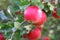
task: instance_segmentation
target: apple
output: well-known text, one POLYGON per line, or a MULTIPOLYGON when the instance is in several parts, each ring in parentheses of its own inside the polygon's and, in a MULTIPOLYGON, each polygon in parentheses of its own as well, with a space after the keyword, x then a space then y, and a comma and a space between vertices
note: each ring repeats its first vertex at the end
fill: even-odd
POLYGON ((19 12, 16 12, 16 14, 21 14, 21 11, 17 11, 19 12))
POLYGON ((57 15, 57 13, 54 13, 52 14, 54 18, 60 18, 60 16, 57 15))
POLYGON ((52 13, 53 17, 56 18, 60 18, 60 16, 58 16, 57 9, 58 8, 54 8, 53 12, 52 13))
POLYGON ((28 40, 36 40, 40 39, 41 35, 41 31, 39 27, 36 27, 35 29, 29 32, 28 36, 28 40))
POLYGON ((43 12, 42 20, 41 24, 42 22, 42 24, 46 22, 47 18, 45 12, 43 12))
POLYGON ((4 40, 4 37, 2 33, 0 33, 0 40, 4 40))
POLYGON ((46 36, 41 40, 50 40, 50 37, 46 36))
POLYGON ((25 34, 24 33, 23 38, 27 38, 27 36, 29 35, 25 34))
POLYGON ((40 25, 44 23, 45 23, 46 19, 46 15, 45 12, 42 11, 39 7, 35 6, 28 6, 24 12, 24 18, 27 22, 32 23, 36 25, 40 25))

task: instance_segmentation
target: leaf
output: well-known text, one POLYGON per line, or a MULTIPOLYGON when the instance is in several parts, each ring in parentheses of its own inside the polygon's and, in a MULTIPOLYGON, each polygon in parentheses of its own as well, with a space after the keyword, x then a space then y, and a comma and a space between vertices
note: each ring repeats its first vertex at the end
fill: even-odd
POLYGON ((29 0, 20 0, 20 6, 28 5, 30 3, 29 0))
POLYGON ((18 29, 21 29, 20 24, 19 22, 14 22, 14 27, 18 29))
POLYGON ((20 0, 8 0, 10 4, 13 4, 20 5, 20 0))
POLYGON ((23 13, 19 15, 18 18, 17 22, 21 22, 24 21, 24 17, 23 13))
POLYGON ((40 1, 39 6, 42 10, 44 7, 43 3, 41 2, 40 1))
POLYGON ((17 30, 15 33, 14 38, 13 36, 13 40, 20 40, 20 30, 17 30))
POLYGON ((57 9, 58 12, 59 17, 60 15, 60 6, 58 6, 58 11, 57 9))

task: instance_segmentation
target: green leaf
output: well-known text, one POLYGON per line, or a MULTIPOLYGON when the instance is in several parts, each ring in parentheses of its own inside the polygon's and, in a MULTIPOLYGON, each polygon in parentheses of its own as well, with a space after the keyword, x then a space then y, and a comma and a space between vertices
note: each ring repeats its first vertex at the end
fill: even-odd
POLYGON ((58 11, 57 9, 58 12, 59 17, 60 15, 60 7, 58 7, 58 11))
POLYGON ((10 4, 13 4, 20 5, 20 0, 8 0, 10 4))
POLYGON ((15 33, 13 40, 20 40, 20 30, 17 30, 15 33))
POLYGON ((20 0, 20 4, 21 6, 26 5, 28 5, 30 3, 29 0, 20 0))

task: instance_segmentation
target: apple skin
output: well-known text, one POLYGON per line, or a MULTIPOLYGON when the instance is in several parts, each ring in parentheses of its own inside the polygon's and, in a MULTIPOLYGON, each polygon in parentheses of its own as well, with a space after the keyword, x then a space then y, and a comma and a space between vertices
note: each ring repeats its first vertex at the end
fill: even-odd
MULTIPOLYGON (((31 35, 33 35, 34 34, 34 32, 38 32, 38 34, 37 33, 35 35, 37 35, 37 36, 35 36, 35 38, 38 38, 39 39, 41 35, 41 32, 42 32, 43 28, 42 26, 37 25, 37 27, 35 27, 35 29, 33 31, 31 31, 28 34, 25 34, 23 35, 24 38, 29 38, 30 39, 31 35), (40 35, 39 37, 37 37, 38 36, 38 34, 40 35), (38 31, 37 31, 38 30, 38 31)), ((35 40, 35 39, 33 38, 35 40)), ((34 37, 34 36, 33 37, 34 37)), ((32 39, 31 39, 32 40, 32 39)))
POLYGON ((36 6, 28 6, 24 12, 24 18, 26 21, 35 24, 35 25, 41 25, 42 24, 45 23, 46 20, 43 19, 46 19, 46 14, 39 7, 36 6), (43 16, 44 15, 44 16, 43 16), (45 18, 44 17, 45 17, 45 18), (43 21, 42 21, 43 20, 43 21))
POLYGON ((42 24, 46 22, 47 18, 46 14, 45 13, 44 11, 43 13, 42 20, 42 24))
POLYGON ((51 39, 47 36, 46 36, 41 40, 49 40, 51 39))
POLYGON ((34 30, 30 31, 30 33, 28 35, 28 40, 36 40, 40 39, 41 35, 41 28, 40 27, 36 27, 34 30))
POLYGON ((15 13, 19 15, 20 13, 21 15, 21 11, 19 11, 15 13))
POLYGON ((59 17, 60 19, 60 16, 56 15, 58 14, 56 13, 51 14, 53 15, 53 17, 58 19, 59 17))
POLYGON ((4 34, 0 33, 0 40, 5 40, 3 35, 4 34))
POLYGON ((58 17, 57 8, 54 8, 54 9, 52 13, 53 17, 59 19, 60 17, 59 15, 58 17))
POLYGON ((24 33, 23 38, 27 38, 27 36, 29 35, 25 34, 24 33))

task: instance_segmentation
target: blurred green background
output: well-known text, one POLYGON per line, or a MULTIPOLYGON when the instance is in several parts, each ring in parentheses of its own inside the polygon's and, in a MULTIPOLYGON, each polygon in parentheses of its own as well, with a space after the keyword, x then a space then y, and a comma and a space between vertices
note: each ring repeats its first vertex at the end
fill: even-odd
MULTIPOLYGON (((58 15, 60 16, 60 7, 58 3, 55 3, 55 1, 52 0, 51 3, 50 0, 47 1, 48 0, 42 1, 42 0, 0 0, 0 11, 3 10, 4 13, 0 14, 6 16, 7 18, 6 21, 3 16, 0 16, 0 32, 2 32, 4 34, 5 39, 9 40, 12 33, 13 33, 12 30, 15 27, 14 22, 18 22, 20 23, 24 21, 24 16, 23 16, 24 10, 26 9, 26 7, 31 5, 36 5, 42 9, 44 9, 47 15, 47 20, 46 23, 43 26, 45 27, 43 27, 42 36, 41 36, 40 40, 42 40, 43 37, 47 35, 51 38, 51 40, 60 40, 60 19, 57 18, 55 18, 52 16, 52 11, 53 11, 51 6, 57 7, 58 10, 57 11, 58 11, 58 15), (20 14, 16 14, 18 11, 20 14), (50 3, 50 5, 47 4, 50 3), (46 12, 47 9, 47 12, 46 12), (50 7, 51 7, 51 8, 50 7), (3 19, 4 19, 4 20, 3 19)), ((17 27, 21 29, 17 29, 17 31, 15 32, 15 35, 14 35, 12 40, 23 40, 21 39, 21 36, 19 36, 24 34, 24 28, 23 27, 17 27), (22 31, 22 32, 21 31, 22 31)), ((28 23, 25 22, 22 26, 29 25, 28 23)), ((57 1, 56 1, 57 2, 57 1)), ((25 39, 24 40, 25 40, 25 39)))

